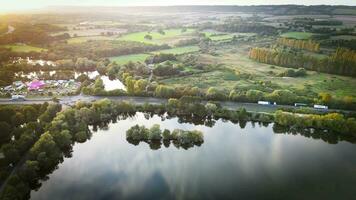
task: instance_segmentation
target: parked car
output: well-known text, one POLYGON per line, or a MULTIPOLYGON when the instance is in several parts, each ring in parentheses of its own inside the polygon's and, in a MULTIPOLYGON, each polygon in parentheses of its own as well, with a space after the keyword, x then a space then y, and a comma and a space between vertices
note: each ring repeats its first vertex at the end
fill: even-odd
POLYGON ((12 95, 11 98, 12 101, 25 101, 26 100, 25 96, 21 95, 12 95))

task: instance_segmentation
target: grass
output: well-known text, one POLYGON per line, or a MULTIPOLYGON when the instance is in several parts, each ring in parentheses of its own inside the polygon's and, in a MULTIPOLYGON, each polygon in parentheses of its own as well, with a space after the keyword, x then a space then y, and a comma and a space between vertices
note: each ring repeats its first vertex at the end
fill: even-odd
POLYGON ((129 55, 115 57, 111 57, 110 60, 110 61, 115 62, 118 64, 125 64, 129 62, 129 61, 136 62, 144 62, 147 57, 149 57, 149 54, 133 54, 129 55))
POLYGON ((289 33, 285 33, 280 36, 283 37, 297 39, 303 40, 312 39, 310 38, 314 35, 313 33, 305 32, 287 32, 289 33))
POLYGON ((211 71, 203 73, 190 75, 182 77, 177 77, 161 80, 161 82, 170 85, 181 86, 198 87, 202 89, 206 89, 210 87, 215 87, 221 90, 225 90, 229 91, 235 87, 240 88, 252 88, 257 87, 256 82, 263 81, 270 81, 279 89, 285 89, 293 91, 309 91, 308 94, 317 94, 321 92, 326 92, 337 97, 351 96, 356 97, 356 79, 350 77, 307 71, 307 77, 279 77, 278 74, 289 68, 287 68, 260 63, 253 61, 248 58, 248 53, 249 45, 242 45, 238 46, 226 45, 217 49, 217 57, 209 54, 200 54, 198 57, 198 61, 202 63, 214 65, 223 64, 224 67, 215 67, 211 71), (249 78, 241 78, 235 74, 237 73, 249 75, 249 78), (226 71, 224 68, 231 69, 226 71))
POLYGON ((228 80, 224 80, 223 76, 226 76, 224 71, 217 70, 215 71, 209 72, 190 75, 191 76, 179 77, 171 78, 160 81, 168 85, 181 86, 183 86, 198 87, 202 89, 207 89, 210 87, 216 87, 222 89, 232 89, 232 88, 236 82, 237 81, 226 79, 228 80))
POLYGON ((31 51, 36 52, 47 51, 47 49, 37 47, 26 45, 1 45, 0 47, 9 48, 14 52, 33 52, 31 51))
POLYGON ((356 9, 352 8, 338 8, 332 11, 334 15, 335 14, 348 15, 356 15, 356 9))
POLYGON ((183 47, 179 47, 170 49, 163 50, 152 52, 153 53, 159 53, 174 54, 178 55, 182 54, 195 52, 200 50, 201 49, 197 46, 187 46, 183 47))
POLYGON ((111 40, 115 39, 113 37, 101 36, 86 36, 82 37, 79 37, 71 38, 67 40, 68 44, 73 44, 86 42, 90 40, 111 40))
POLYGON ((226 34, 224 35, 218 35, 210 36, 210 39, 213 41, 229 40, 230 40, 235 36, 232 34, 226 34))
POLYGON ((196 30, 194 29, 187 29, 187 31, 183 33, 181 29, 171 29, 167 30, 164 30, 165 34, 163 35, 157 32, 142 32, 132 33, 127 35, 121 36, 123 37, 118 38, 118 40, 131 41, 142 42, 150 44, 161 44, 172 43, 172 41, 177 41, 177 39, 182 38, 183 40, 184 36, 186 36, 194 32, 196 30), (143 38, 147 35, 151 35, 152 36, 152 40, 147 39, 143 38))
POLYGON ((339 35, 337 36, 332 36, 331 39, 334 40, 356 40, 356 36, 348 35, 339 35))
POLYGON ((207 37, 211 39, 213 41, 214 41, 231 40, 234 36, 236 34, 224 33, 213 31, 207 31, 203 32, 206 36, 207 37))

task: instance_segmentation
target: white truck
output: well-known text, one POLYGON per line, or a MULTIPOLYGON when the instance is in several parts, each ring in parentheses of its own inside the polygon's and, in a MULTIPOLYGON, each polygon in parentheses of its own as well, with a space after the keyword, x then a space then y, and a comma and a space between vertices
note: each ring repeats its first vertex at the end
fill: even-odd
POLYGON ((258 101, 258 104, 261 105, 277 105, 276 102, 262 101, 258 101))
POLYGON ((328 110, 328 106, 322 105, 314 105, 314 109, 323 110, 328 110))

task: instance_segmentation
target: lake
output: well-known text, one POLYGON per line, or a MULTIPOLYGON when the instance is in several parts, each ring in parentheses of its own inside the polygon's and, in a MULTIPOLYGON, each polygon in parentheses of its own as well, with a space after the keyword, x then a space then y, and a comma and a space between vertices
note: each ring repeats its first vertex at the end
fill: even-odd
POLYGON ((339 142, 335 144, 329 144, 319 139, 308 138, 301 135, 281 134, 274 134, 272 124, 265 126, 249 123, 243 129, 237 124, 220 120, 212 127, 182 123, 176 118, 162 120, 156 115, 147 120, 141 112, 134 117, 109 124, 107 128, 93 132, 92 138, 84 143, 74 144, 72 157, 65 159, 43 184, 39 191, 31 191, 31 199, 42 200, 83 199, 87 200, 102 199, 209 199, 353 199, 356 195, 355 187, 356 183, 356 145, 346 142, 339 142), (156 123, 160 124, 161 128, 172 130, 176 128, 187 130, 201 130, 204 134, 204 143, 200 146, 195 146, 189 149, 177 148, 172 144, 167 148, 163 144, 159 150, 152 150, 148 144, 143 142, 136 146, 126 141, 126 130, 137 124, 149 127, 156 123))

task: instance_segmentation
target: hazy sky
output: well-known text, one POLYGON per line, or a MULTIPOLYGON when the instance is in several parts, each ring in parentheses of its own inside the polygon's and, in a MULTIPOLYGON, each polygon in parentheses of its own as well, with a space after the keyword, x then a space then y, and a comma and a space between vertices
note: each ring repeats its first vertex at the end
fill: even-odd
POLYGON ((268 0, 270 1, 262 0, 0 0, 0 11, 20 10, 29 9, 34 9, 54 5, 66 5, 89 6, 94 6, 98 5, 103 6, 134 6, 139 5, 144 6, 167 5, 227 5, 255 5, 278 4, 294 4, 317 5, 321 4, 332 5, 356 5, 356 0, 297 0, 299 1, 291 0, 268 0))

